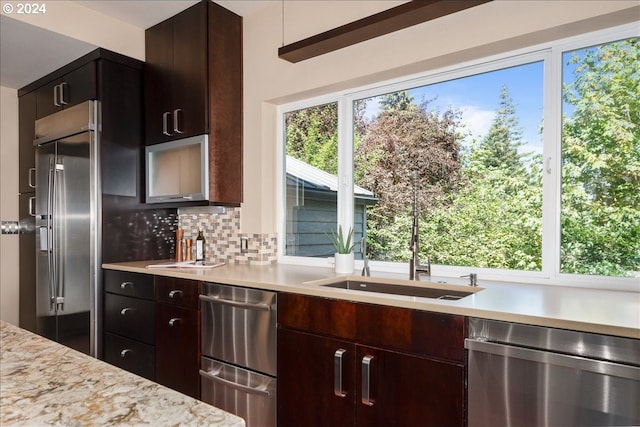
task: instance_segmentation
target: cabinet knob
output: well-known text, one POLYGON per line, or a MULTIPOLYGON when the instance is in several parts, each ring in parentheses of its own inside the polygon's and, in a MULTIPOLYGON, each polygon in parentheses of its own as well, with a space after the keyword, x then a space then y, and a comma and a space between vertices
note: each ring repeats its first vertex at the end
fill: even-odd
POLYGON ((173 299, 174 298, 177 296, 181 296, 183 294, 182 290, 173 290, 169 292, 168 297, 173 299))
POLYGON ((127 312, 135 310, 132 308, 126 307, 122 309, 120 313, 121 313, 121 315, 125 316, 127 312))
POLYGON ((173 318, 169 320, 169 325, 172 327, 176 325, 177 323, 181 321, 181 319, 179 318, 173 318))
POLYGON ((124 349, 120 352, 120 355, 123 359, 127 354, 128 353, 134 351, 130 349, 124 349))
POLYGON ((133 286, 133 283, 129 281, 126 281, 121 283, 120 288, 124 290, 125 289, 128 287, 133 286))

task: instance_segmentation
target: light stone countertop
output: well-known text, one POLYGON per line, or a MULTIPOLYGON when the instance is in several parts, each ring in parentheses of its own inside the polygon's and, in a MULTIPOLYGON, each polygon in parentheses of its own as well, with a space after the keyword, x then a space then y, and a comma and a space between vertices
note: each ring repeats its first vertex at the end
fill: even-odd
POLYGON ((241 418, 150 381, 0 320, 0 426, 40 426, 45 425, 68 426, 125 426, 129 425, 142 426, 193 426, 244 427, 246 422, 241 418))
MULTIPOLYGON (((332 279, 351 276, 338 275, 330 268, 280 264, 264 266, 252 266, 244 264, 231 264, 209 269, 187 268, 150 268, 146 266, 163 261, 143 261, 104 264, 103 268, 108 269, 189 279, 277 291, 303 294, 446 313, 581 331, 640 339, 640 293, 559 286, 479 282, 481 291, 457 301, 450 301, 329 288, 318 285, 332 279)), ((436 285, 453 289, 471 290, 468 286, 436 285)), ((393 278, 399 275, 385 274, 385 278, 393 278)), ((382 274, 372 274, 374 279, 382 274)), ((361 276, 353 276, 357 280, 361 280, 361 276)))

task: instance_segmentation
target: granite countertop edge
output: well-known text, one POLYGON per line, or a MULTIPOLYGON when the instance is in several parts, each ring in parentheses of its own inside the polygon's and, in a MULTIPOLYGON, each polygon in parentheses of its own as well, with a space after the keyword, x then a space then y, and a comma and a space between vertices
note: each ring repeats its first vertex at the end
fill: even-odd
POLYGON ((0 425, 6 426, 63 425, 92 425, 111 426, 206 425, 214 427, 244 427, 246 422, 242 418, 89 356, 1 320, 0 323, 0 425))

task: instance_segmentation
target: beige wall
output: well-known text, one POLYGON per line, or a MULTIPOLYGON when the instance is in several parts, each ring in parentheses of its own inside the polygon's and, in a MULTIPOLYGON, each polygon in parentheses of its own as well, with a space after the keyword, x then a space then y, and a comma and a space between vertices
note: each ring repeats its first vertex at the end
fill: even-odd
MULTIPOLYGON (((411 74, 484 56, 509 51, 550 40, 638 20, 640 9, 636 1, 515 1, 498 0, 480 6, 295 64, 277 58, 277 50, 282 44, 282 6, 278 4, 244 18, 244 82, 245 201, 242 213, 242 231, 250 233, 268 233, 277 231, 276 181, 277 145, 275 128, 277 104, 411 74)), ((285 44, 338 26, 353 19, 353 12, 368 9, 371 14, 390 5, 376 1, 334 2, 313 1, 295 2, 285 2, 284 24, 285 44)))
MULTIPOLYGON (((4 87, 0 87, 0 219, 4 221, 18 221, 18 111, 17 90, 4 87)), ((19 286, 18 251, 18 235, 0 235, 0 319, 18 325, 18 290, 19 286)))

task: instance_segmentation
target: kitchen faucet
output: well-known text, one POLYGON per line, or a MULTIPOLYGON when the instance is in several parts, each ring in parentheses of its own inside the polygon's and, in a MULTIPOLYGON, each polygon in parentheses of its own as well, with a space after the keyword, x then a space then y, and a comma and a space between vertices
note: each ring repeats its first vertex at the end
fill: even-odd
POLYGON ((370 270, 366 253, 366 239, 364 236, 361 240, 360 248, 363 258, 364 265, 362 271, 361 275, 369 277, 370 275, 370 270))
POLYGON ((419 280, 421 275, 431 276, 431 266, 430 257, 427 258, 427 265, 420 264, 419 257, 419 229, 418 194, 418 185, 417 172, 414 172, 413 187, 413 222, 410 246, 412 252, 412 256, 409 262, 410 271, 409 272, 409 280, 419 280))

